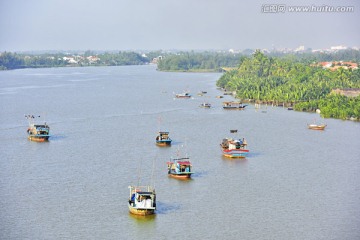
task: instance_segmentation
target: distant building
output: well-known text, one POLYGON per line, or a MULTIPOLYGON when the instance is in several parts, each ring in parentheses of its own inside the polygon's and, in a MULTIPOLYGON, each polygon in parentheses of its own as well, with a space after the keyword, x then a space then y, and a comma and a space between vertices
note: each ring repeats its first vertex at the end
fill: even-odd
POLYGON ((348 47, 340 45, 338 46, 332 46, 330 49, 334 51, 335 49, 335 51, 338 50, 346 50, 348 47))
POLYGON ((100 61, 100 58, 96 56, 88 56, 86 59, 88 60, 90 64, 96 63, 100 61))
POLYGON ((78 62, 72 57, 63 57, 63 60, 71 64, 77 64, 78 62))
POLYGON ((157 64, 159 60, 163 59, 163 56, 159 56, 157 57, 156 57, 152 59, 151 63, 156 64, 157 64))
POLYGON ((300 46, 293 51, 297 52, 305 51, 305 46, 300 46))
POLYGON ((328 69, 332 71, 336 70, 340 68, 349 69, 358 69, 358 65, 357 63, 349 62, 337 61, 332 62, 320 62, 312 66, 320 66, 325 69, 328 69))

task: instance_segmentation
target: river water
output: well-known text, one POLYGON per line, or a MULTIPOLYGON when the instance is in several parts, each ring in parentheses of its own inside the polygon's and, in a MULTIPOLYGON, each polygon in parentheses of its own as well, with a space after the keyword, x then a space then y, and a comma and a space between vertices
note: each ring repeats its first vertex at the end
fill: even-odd
POLYGON ((232 99, 229 95, 221 99, 215 97, 222 94, 215 85, 220 73, 173 73, 156 71, 156 66, 142 66, 30 69, 0 72, 0 239, 278 239, 360 239, 360 123, 331 119, 325 119, 328 126, 325 131, 308 130, 305 125, 320 117, 315 114, 297 112, 270 106, 257 111, 252 104, 243 111, 226 111, 221 108, 222 101, 232 99), (144 218, 130 215, 127 208, 128 186, 139 182, 143 185, 154 184, 157 192, 157 215, 144 218), (179 152, 190 156, 195 173, 191 181, 183 181, 167 177, 166 161, 179 152), (251 154, 245 159, 232 160, 221 157, 219 144, 224 137, 246 137, 251 154), (26 139, 27 121, 23 114, 39 115, 51 126, 50 142, 38 143, 26 139), (174 144, 166 149, 155 146, 155 136, 159 129, 169 131, 174 144), (174 99, 174 93, 182 93, 186 89, 193 94, 193 99, 174 99), (205 101, 214 106, 210 109, 199 108, 199 104, 205 101), (239 129, 237 135, 230 135, 229 129, 239 129), (201 91, 208 91, 203 97, 196 94, 201 91))

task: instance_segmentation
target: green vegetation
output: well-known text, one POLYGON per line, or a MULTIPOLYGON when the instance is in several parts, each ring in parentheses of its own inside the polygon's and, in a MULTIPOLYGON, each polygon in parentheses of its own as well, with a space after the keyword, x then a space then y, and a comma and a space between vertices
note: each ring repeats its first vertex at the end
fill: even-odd
POLYGON ((168 55, 161 59, 158 63, 158 69, 161 71, 193 71, 197 72, 210 71, 222 71, 221 67, 234 67, 238 65, 240 61, 240 54, 221 53, 207 52, 202 53, 186 52, 180 52, 182 53, 168 55))
POLYGON ((137 53, 133 52, 129 52, 107 53, 96 54, 90 51, 86 51, 85 53, 81 54, 68 54, 60 53, 52 54, 48 53, 44 54, 22 54, 12 53, 8 52, 0 53, 0 70, 8 70, 22 68, 34 68, 74 66, 109 66, 132 65, 139 65, 146 64, 150 62, 152 58, 148 57, 158 54, 158 52, 150 53, 145 57, 137 53))
POLYGON ((0 70, 13 69, 20 68, 24 67, 24 59, 16 54, 5 52, 0 54, 0 70))
POLYGON ((360 69, 353 70, 341 68, 335 71, 332 71, 313 66, 308 63, 304 63, 293 59, 269 57, 257 50, 252 57, 243 58, 237 69, 225 73, 217 82, 217 86, 224 88, 231 91, 236 91, 237 98, 262 102, 295 104, 295 110, 308 111, 314 111, 319 108, 323 117, 329 117, 347 119, 352 117, 360 120, 360 110, 359 97, 353 98, 334 94, 330 94, 332 89, 338 88, 342 89, 347 88, 360 88, 360 69))
POLYGON ((360 96, 356 97, 348 97, 337 94, 330 94, 324 98, 319 100, 299 103, 295 105, 295 110, 303 111, 307 111, 311 110, 314 111, 317 109, 321 109, 321 115, 326 118, 351 119, 349 118, 360 120, 360 96))

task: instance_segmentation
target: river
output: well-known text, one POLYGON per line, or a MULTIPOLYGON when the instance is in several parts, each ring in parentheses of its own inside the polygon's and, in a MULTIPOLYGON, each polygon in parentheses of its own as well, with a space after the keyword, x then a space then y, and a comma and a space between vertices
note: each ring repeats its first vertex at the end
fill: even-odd
POLYGON ((307 124, 320 117, 316 114, 297 112, 270 106, 257 111, 251 104, 243 111, 222 110, 221 103, 233 97, 216 98, 221 92, 216 89, 216 80, 222 75, 218 73, 181 73, 159 72, 154 65, 140 66, 69 68, 27 69, 0 72, 0 239, 285 239, 327 239, 360 239, 360 123, 326 118, 327 128, 323 131, 308 130, 307 124), (157 192, 157 215, 144 218, 130 215, 127 207, 128 185, 139 183, 154 184, 157 192), (195 174, 191 180, 183 181, 167 177, 166 161, 179 152, 190 156, 195 174), (27 121, 23 114, 40 115, 52 128, 49 142, 40 143, 28 141, 26 135, 27 121), (219 144, 224 137, 246 137, 250 151, 246 159, 231 160, 222 157, 219 144), (166 149, 155 146, 155 136, 159 129, 169 131, 174 144, 166 149), (182 93, 186 89, 193 94, 193 99, 174 99, 174 93, 182 93), (198 107, 205 100, 214 106, 208 109, 198 107), (230 135, 229 129, 238 129, 238 134, 230 135), (201 91, 208 91, 203 97, 196 94, 201 91))

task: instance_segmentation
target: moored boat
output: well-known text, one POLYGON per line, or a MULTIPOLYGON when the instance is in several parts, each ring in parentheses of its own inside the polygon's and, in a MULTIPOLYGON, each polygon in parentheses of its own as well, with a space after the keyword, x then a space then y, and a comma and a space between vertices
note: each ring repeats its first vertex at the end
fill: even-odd
POLYGON ((327 125, 325 124, 308 124, 308 128, 314 130, 324 130, 327 125))
POLYGON ((160 131, 156 137, 156 144, 159 146, 170 146, 172 141, 172 140, 169 136, 169 132, 164 131, 160 131))
POLYGON ((156 195, 155 190, 153 187, 149 186, 129 186, 130 192, 129 200, 128 201, 128 205, 130 213, 144 216, 154 214, 156 209, 156 195))
POLYGON ((200 106, 200 107, 205 108, 211 108, 211 104, 209 103, 203 102, 205 103, 201 103, 200 106))
POLYGON ((35 124, 35 118, 40 116, 29 115, 25 115, 29 122, 29 126, 27 130, 28 138, 29 140, 34 141, 41 142, 48 141, 48 140, 50 136, 50 128, 47 124, 46 122, 43 124, 35 124))
POLYGON ((244 105, 240 102, 231 101, 227 102, 223 102, 223 109, 232 110, 244 110, 247 105, 244 105))
POLYGON ((168 175, 172 177, 179 178, 190 178, 193 173, 192 170, 192 165, 190 161, 189 157, 184 157, 182 158, 176 158, 172 159, 168 162, 167 163, 168 171, 168 175))
POLYGON ((192 97, 190 93, 188 92, 183 92, 185 93, 175 94, 176 99, 177 98, 186 98, 184 99, 188 98, 191 98, 192 97))
POLYGON ((245 139, 239 139, 225 138, 220 145, 222 150, 223 156, 231 158, 244 158, 248 155, 249 151, 247 148, 247 143, 245 139))

